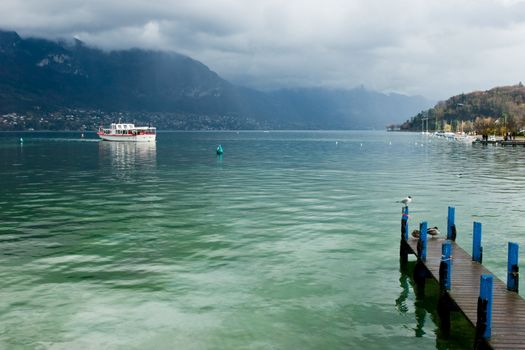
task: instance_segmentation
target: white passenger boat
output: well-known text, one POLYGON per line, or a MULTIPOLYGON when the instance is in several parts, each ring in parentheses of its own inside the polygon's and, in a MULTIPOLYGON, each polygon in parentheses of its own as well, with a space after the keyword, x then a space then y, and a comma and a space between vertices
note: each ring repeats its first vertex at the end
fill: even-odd
POLYGON ((97 133, 102 140, 113 141, 140 142, 155 142, 156 138, 156 128, 148 126, 142 126, 140 127, 133 124, 125 123, 112 123, 109 128, 103 128, 101 127, 97 133))

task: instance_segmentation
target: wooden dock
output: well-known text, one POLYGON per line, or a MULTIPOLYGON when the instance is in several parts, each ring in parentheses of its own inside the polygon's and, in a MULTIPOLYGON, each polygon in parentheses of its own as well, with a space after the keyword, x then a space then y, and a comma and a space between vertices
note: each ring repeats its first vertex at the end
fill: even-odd
POLYGON ((485 140, 478 140, 473 143, 478 143, 484 145, 491 145, 510 146, 514 146, 512 147, 521 146, 525 146, 525 140, 521 139, 519 140, 506 140, 508 141, 502 140, 497 140, 493 141, 485 140))
MULTIPOLYGON (((425 278, 432 278, 439 282, 441 287, 441 293, 438 310, 441 321, 441 328, 446 331, 450 325, 450 311, 460 311, 476 328, 476 340, 475 349, 525 349, 525 301, 517 292, 518 288, 517 245, 509 243, 509 262, 510 276, 507 284, 495 277, 479 262, 473 261, 473 257, 451 240, 444 237, 423 237, 417 238, 409 237, 407 230, 403 231, 403 224, 407 225, 408 209, 402 218, 402 236, 400 250, 401 263, 407 262, 406 254, 413 254, 419 257, 414 272, 415 282, 424 288, 425 278), (491 286, 490 297, 483 296, 484 278, 490 277, 491 286), (483 305, 487 305, 486 298, 490 298, 488 305, 489 310, 483 313, 483 305), (451 252, 451 259, 446 258, 446 245, 451 252), (448 262, 449 276, 444 265, 448 262), (427 255, 423 260, 422 255, 427 255)), ((448 226, 454 228, 447 233, 449 238, 455 238, 454 211, 448 226)), ((482 247, 474 242, 473 247, 473 255, 481 257, 482 247), (475 253, 476 248, 480 254, 475 253)), ((475 234, 481 241, 481 224, 477 223, 479 234, 475 234)), ((426 223, 421 227, 426 230, 426 223)), ((473 228, 476 232, 476 223, 473 228)))

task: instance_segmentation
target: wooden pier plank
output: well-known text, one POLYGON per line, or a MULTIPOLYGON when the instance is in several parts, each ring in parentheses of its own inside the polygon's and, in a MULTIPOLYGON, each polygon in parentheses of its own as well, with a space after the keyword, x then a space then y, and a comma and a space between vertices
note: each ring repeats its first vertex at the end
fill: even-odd
MULTIPOLYGON (((494 349, 525 349, 525 300, 516 293, 508 291, 504 282, 494 276, 492 320, 492 331, 489 343, 494 349)), ((473 261, 471 256, 453 241, 452 246, 452 266, 451 287, 449 295, 469 321, 475 326, 477 317, 477 306, 480 284, 480 275, 485 274, 491 274, 491 272, 481 264, 473 261)), ((441 248, 444 238, 428 238, 427 243, 427 257, 425 266, 435 280, 439 281, 439 267, 441 259, 441 248)), ((410 237, 407 242, 412 254, 417 254, 417 239, 410 237)))

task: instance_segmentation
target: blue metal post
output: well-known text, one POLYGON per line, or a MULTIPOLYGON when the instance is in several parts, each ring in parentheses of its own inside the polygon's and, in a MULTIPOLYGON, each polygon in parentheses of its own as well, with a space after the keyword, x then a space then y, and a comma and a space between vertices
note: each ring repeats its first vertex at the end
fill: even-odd
POLYGON ((474 222, 473 225, 473 245, 472 256, 472 260, 477 262, 482 263, 482 249, 483 249, 481 245, 482 229, 482 224, 479 222, 474 222))
POLYGON ((407 206, 402 209, 402 217, 401 221, 402 227, 401 229, 402 233, 402 237, 406 242, 408 239, 408 221, 409 215, 408 210, 408 206, 407 206))
POLYGON ((424 222, 420 223, 420 233, 419 240, 420 248, 419 257, 422 261, 426 261, 427 251, 427 226, 428 226, 427 222, 424 222))
POLYGON ((408 242, 408 221, 409 217, 408 212, 408 206, 406 206, 402 209, 401 228, 400 253, 400 263, 403 265, 407 263, 408 261, 408 256, 409 250, 407 240, 408 242))
POLYGON ((518 273, 519 271, 518 262, 519 244, 512 242, 508 242, 508 262, 507 285, 507 290, 518 292, 519 286, 519 277, 518 273))
POLYGON ((452 258, 452 246, 451 241, 448 240, 442 243, 442 253, 439 274, 440 281, 440 285, 443 290, 451 290, 451 280, 452 258))
POLYGON ((447 226, 447 239, 454 240, 455 240, 455 238, 452 231, 453 231, 453 227, 451 226, 455 226, 455 207, 448 207, 447 226))
POLYGON ((480 294, 478 302, 478 309, 476 329, 477 329, 477 336, 486 339, 491 338, 492 314, 493 280, 493 276, 488 274, 480 275, 480 294))

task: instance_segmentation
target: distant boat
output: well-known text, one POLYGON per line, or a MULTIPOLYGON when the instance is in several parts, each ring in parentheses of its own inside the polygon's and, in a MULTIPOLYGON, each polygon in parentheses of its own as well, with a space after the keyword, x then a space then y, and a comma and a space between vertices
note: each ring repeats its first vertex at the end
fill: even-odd
POLYGON ((433 136, 444 139, 450 140, 454 140, 455 138, 455 134, 451 132, 450 132, 437 131, 433 133, 433 136))
POLYGON ((477 138, 476 136, 466 135, 468 134, 462 133, 458 133, 448 132, 438 131, 433 134, 433 136, 451 141, 453 141, 470 144, 474 142, 477 138))
POLYGON ((467 135, 463 133, 464 134, 456 134, 455 139, 456 141, 464 143, 471 144, 477 139, 477 137, 469 135, 467 135))
POLYGON ((101 127, 97 133, 102 140, 113 141, 138 142, 155 142, 156 138, 156 128, 149 126, 135 126, 134 124, 124 123, 112 123, 109 128, 103 128, 101 127))

